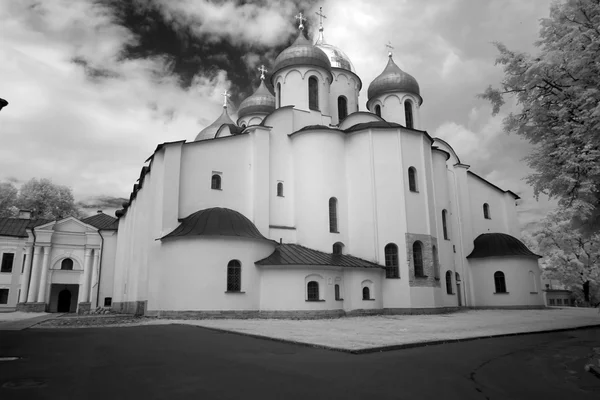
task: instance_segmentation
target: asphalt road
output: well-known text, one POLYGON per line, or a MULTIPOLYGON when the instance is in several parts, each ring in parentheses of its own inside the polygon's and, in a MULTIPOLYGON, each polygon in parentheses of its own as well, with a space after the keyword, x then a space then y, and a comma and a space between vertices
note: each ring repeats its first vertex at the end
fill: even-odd
POLYGON ((120 328, 54 329, 31 329, 23 331, 0 331, 0 357, 17 356, 23 358, 15 361, 0 361, 0 399, 101 399, 105 400, 132 399, 382 399, 538 399, 583 400, 600 398, 600 380, 582 369, 591 348, 600 346, 600 329, 498 338, 377 353, 356 355, 212 331, 193 326, 169 325, 120 328))

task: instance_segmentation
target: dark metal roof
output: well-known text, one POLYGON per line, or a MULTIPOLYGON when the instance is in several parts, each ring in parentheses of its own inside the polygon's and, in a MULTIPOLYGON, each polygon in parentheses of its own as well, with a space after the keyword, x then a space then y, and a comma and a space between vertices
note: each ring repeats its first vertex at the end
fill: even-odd
POLYGON ((15 218, 0 218, 0 236, 21 237, 28 237, 25 229, 32 228, 45 224, 53 220, 40 219, 36 220, 23 219, 15 218))
POLYGON ((280 244, 270 256, 256 262, 257 265, 312 265, 333 266, 353 268, 385 268, 384 266, 349 255, 335 255, 315 250, 296 244, 280 244))
POLYGON ((535 254, 528 249, 527 246, 518 239, 510 235, 501 233, 486 233, 478 236, 474 241, 474 249, 466 258, 481 258, 497 256, 523 256, 541 258, 541 256, 535 254))
POLYGON ((467 174, 469 174, 479 179, 484 182, 503 193, 508 193, 512 195, 515 199, 516 200, 521 199, 518 195, 513 192, 509 190, 504 190, 495 185, 478 175, 470 171, 467 171, 467 174))
POLYGON ((273 71, 271 77, 271 83, 273 83, 274 76, 281 70, 290 66, 301 65, 316 66, 325 69, 329 74, 331 80, 333 76, 331 72, 331 64, 327 55, 319 48, 315 46, 305 38, 303 32, 300 30, 300 34, 291 46, 283 50, 277 57, 273 65, 273 71))
POLYGON ((368 97, 369 101, 374 98, 382 94, 398 92, 406 92, 414 94, 419 98, 419 105, 421 105, 423 101, 420 95, 420 88, 415 78, 402 70, 395 64, 391 56, 389 56, 388 62, 382 73, 372 81, 368 88, 368 97))
POLYGON ((238 120, 245 116, 252 114, 268 114, 275 110, 275 98, 264 84, 264 80, 262 80, 256 91, 250 96, 242 101, 238 109, 238 120))
POLYGON ((188 236, 233 236, 251 238, 256 239, 269 240, 262 235, 251 221, 239 212, 226 208, 209 208, 194 213, 185 218, 180 220, 181 224, 176 229, 160 239, 188 236))
POLYGON ((118 220, 111 216, 101 212, 91 216, 80 220, 81 221, 96 228, 100 230, 118 230, 118 220))

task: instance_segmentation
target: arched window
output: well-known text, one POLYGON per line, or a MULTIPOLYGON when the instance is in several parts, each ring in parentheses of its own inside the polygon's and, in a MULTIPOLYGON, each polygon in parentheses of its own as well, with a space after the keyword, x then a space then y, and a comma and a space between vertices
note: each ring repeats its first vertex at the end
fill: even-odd
POLYGON ((413 129, 413 121, 412 102, 408 100, 404 102, 405 113, 406 127, 412 129, 413 129))
POLYGON ((484 203, 483 206, 483 210, 484 218, 487 219, 491 219, 490 214, 489 205, 488 203, 484 203))
POLYGON ((500 271, 498 271, 494 273, 495 292, 498 293, 507 293, 504 273, 500 271))
POLYGON ((369 287, 363 287, 362 292, 362 296, 363 300, 370 300, 370 291, 369 287))
POLYGON ((444 208, 444 210, 442 210, 442 218, 443 232, 443 236, 445 240, 449 240, 447 225, 447 212, 444 208))
POLYGON ((333 254, 336 255, 342 255, 343 253, 343 249, 344 245, 340 242, 336 242, 333 246, 333 254))
POLYGON ((375 108, 375 114, 380 117, 381 117, 381 107, 380 105, 376 105, 375 108))
POLYGON ((451 271, 447 271, 446 274, 446 288, 447 294, 453 294, 452 279, 452 275, 451 271))
POLYGON ((348 114, 347 105, 347 101, 346 97, 342 96, 338 96, 338 121, 341 122, 346 118, 348 114))
POLYGON ((529 271, 529 275, 531 290, 529 290, 533 293, 537 293, 537 285, 535 277, 535 274, 532 272, 534 271, 529 271))
POLYGON ((409 190, 413 192, 417 192, 418 191, 417 182, 417 173, 415 168, 413 167, 409 167, 408 172, 409 186, 409 190))
POLYGON ((69 258, 65 258, 61 263, 61 270, 73 270, 73 264, 74 266, 73 260, 69 258))
POLYGON ((211 180, 211 189, 220 190, 221 188, 221 176, 218 174, 213 174, 211 180))
POLYGON ((318 282, 314 281, 310 281, 307 285, 307 299, 310 301, 316 301, 320 299, 319 296, 319 286, 318 282))
POLYGON ((315 76, 311 76, 308 81, 309 101, 309 109, 314 110, 319 110, 318 81, 316 77, 315 76))
POLYGON ((239 292, 241 289, 241 263, 237 260, 231 260, 227 266, 227 292, 239 292))
POLYGON ((277 104, 277 108, 281 107, 281 83, 278 83, 277 86, 277 104))
POLYGON ((340 286, 339 284, 335 284, 334 288, 335 300, 341 300, 340 290, 340 286))
POLYGON ((416 277, 424 277, 423 261, 422 250, 422 246, 421 242, 417 241, 413 243, 413 257, 414 269, 414 273, 416 277))
POLYGON ((337 209, 337 198, 333 197, 329 199, 329 220, 330 232, 334 233, 338 233, 337 209))
POLYGON ((277 196, 280 197, 284 197, 283 190, 283 184, 282 182, 278 182, 277 185, 277 196))
POLYGON ((434 244, 434 246, 432 246, 432 253, 434 272, 434 276, 437 280, 438 279, 440 278, 439 273, 439 262, 437 248, 434 244))
POLYGON ((399 278, 399 271, 398 252, 398 248, 394 243, 390 243, 385 246, 384 250, 385 256, 386 278, 399 278))

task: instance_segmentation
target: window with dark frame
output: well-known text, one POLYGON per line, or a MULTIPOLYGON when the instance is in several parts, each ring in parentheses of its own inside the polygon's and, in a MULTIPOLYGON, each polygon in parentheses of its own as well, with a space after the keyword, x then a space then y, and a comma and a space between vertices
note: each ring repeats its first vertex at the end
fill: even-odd
POLYGON ((280 108, 281 106, 281 83, 278 83, 277 86, 277 108, 280 108))
POLYGON ((22 267, 21 274, 25 273, 24 272, 26 261, 26 254, 24 254, 23 257, 22 267))
POLYGON ((330 232, 333 233, 338 233, 337 209, 337 198, 333 197, 329 199, 329 222, 330 232))
POLYGON ((335 300, 341 300, 340 293, 340 286, 339 284, 335 284, 334 288, 335 300))
POLYGON ((483 206, 483 210, 484 218, 487 219, 491 219, 490 214, 489 205, 488 203, 484 203, 483 206))
POLYGON ((230 260, 227 266, 227 292, 237 292, 241 291, 241 263, 237 260, 230 260))
POLYGON ((380 105, 376 105, 375 108, 375 114, 379 117, 381 117, 381 107, 380 105))
POLYGON ((504 272, 498 271, 494 273, 495 292, 498 293, 507 293, 505 278, 504 272))
POLYGON ((317 78, 315 76, 311 76, 308 81, 309 99, 309 109, 314 110, 319 110, 319 105, 318 82, 317 78))
POLYGON ((319 286, 318 282, 314 281, 310 281, 307 285, 307 299, 310 301, 317 301, 320 299, 319 296, 319 286))
POLYGON ((365 286, 362 290, 362 296, 363 300, 370 300, 370 291, 369 287, 365 286))
POLYGON ((555 305, 555 299, 549 299, 549 305, 555 305))
POLYGON ((112 297, 105 297, 104 300, 104 307, 111 307, 112 303, 112 297))
POLYGON ((339 96, 338 99, 338 120, 340 123, 347 117, 348 113, 347 104, 347 100, 345 96, 339 96))
POLYGON ((221 176, 218 174, 213 174, 211 180, 211 189, 220 190, 221 188, 221 176))
POLYGON ((282 182, 278 182, 277 185, 277 196, 280 197, 284 197, 284 193, 283 188, 284 190, 283 184, 282 182))
POLYGON ((69 258, 65 258, 61 263, 61 270, 73 270, 73 260, 69 258))
POLYGON ((333 246, 333 255, 342 255, 343 253, 343 244, 340 242, 336 242, 333 246))
POLYGON ((434 244, 434 246, 432 246, 432 253, 434 272, 434 276, 437 280, 438 279, 440 278, 439 273, 439 262, 437 248, 434 244))
POLYGON ((406 127, 412 129, 413 129, 413 117, 412 106, 412 102, 408 100, 404 102, 405 113, 406 127))
POLYGON ((414 273, 416 277, 424 277, 423 261, 422 250, 422 246, 421 242, 417 241, 413 243, 413 255, 414 273))
POLYGON ((442 220, 443 232, 443 236, 445 240, 449 240, 447 225, 447 212, 444 208, 444 210, 442 210, 442 220))
POLYGON ((394 243, 390 243, 385 246, 384 251, 385 256, 386 278, 399 278, 399 271, 398 248, 394 243))
POLYGON ((451 271, 447 271, 445 275, 446 275, 446 288, 447 294, 453 294, 452 278, 452 274, 451 271))
POLYGON ((416 170, 414 167, 410 167, 408 170, 409 186, 409 190, 412 192, 417 192, 418 188, 417 187, 417 183, 416 170))
POLYGON ((2 258, 2 260, 0 268, 0 272, 5 273, 11 273, 13 268, 14 257, 14 253, 3 253, 2 258))
POLYGON ((2 288, 1 290, 0 288, 0 304, 7 304, 8 302, 9 289, 2 288))

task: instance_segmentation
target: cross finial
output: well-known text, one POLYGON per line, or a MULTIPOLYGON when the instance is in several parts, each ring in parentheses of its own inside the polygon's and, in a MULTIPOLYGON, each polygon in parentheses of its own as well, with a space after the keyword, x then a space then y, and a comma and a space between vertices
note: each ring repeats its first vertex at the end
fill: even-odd
POLYGON ((295 17, 298 21, 299 19, 299 29, 301 30, 305 29, 304 28, 303 22, 307 20, 301 12, 296 16, 295 17))
POLYGON ((225 109, 227 106, 227 100, 229 96, 230 98, 230 95, 226 89, 221 95, 224 97, 224 101, 223 106, 225 109))
POLYGON ((392 57, 392 51, 394 48, 391 43, 391 41, 387 41, 389 42, 385 45, 388 49, 388 57, 392 57))
POLYGON ((320 7, 319 10, 320 11, 315 13, 320 17, 320 26, 319 30, 322 31, 323 29, 323 18, 328 18, 322 12, 322 7, 320 7))
POLYGON ((262 66, 257 70, 262 73, 261 74, 260 79, 263 80, 265 79, 265 73, 268 72, 265 68, 264 65, 260 65, 262 66))

